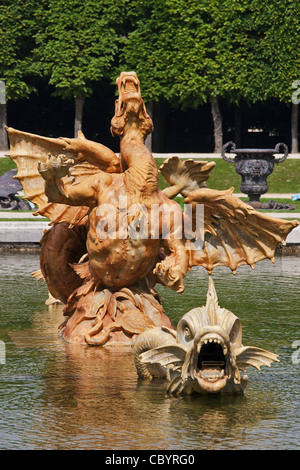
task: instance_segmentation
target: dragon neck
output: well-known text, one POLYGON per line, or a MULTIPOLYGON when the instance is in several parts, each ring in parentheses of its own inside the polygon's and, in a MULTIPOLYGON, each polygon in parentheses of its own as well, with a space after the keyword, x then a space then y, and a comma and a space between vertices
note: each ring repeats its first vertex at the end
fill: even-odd
POLYGON ((120 142, 120 151, 122 160, 124 161, 127 167, 126 173, 128 178, 134 178, 134 187, 138 186, 139 190, 147 193, 157 191, 158 187, 158 170, 154 159, 149 149, 144 145, 144 137, 138 128, 131 128, 125 133, 120 142))

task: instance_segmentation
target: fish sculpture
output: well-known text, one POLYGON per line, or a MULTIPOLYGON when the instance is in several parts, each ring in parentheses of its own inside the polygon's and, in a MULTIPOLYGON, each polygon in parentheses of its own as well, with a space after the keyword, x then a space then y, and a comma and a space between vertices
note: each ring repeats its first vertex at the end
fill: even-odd
POLYGON ((217 295, 211 275, 210 277, 206 305, 193 309, 184 315, 179 322, 176 330, 164 327, 150 327, 138 336, 133 347, 135 365, 140 379, 166 378, 168 382, 167 394, 174 395, 189 395, 193 393, 204 394, 218 393, 225 394, 243 394, 249 378, 244 373, 247 367, 251 366, 259 370, 264 365, 270 367, 272 362, 279 362, 278 355, 260 348, 251 346, 242 346, 242 329, 240 319, 228 310, 219 306, 217 295))

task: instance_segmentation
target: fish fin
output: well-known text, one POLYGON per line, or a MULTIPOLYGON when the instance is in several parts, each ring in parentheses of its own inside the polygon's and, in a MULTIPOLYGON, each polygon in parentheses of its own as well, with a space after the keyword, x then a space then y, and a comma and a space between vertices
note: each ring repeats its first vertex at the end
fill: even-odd
POLYGON ((244 370, 247 366, 251 366, 259 370, 261 366, 266 366, 270 367, 272 362, 279 362, 278 355, 263 349, 255 347, 249 346, 243 346, 237 350, 236 355, 237 366, 241 369, 244 370))
POLYGON ((142 363, 157 363, 164 367, 171 365, 182 365, 185 359, 186 353, 185 349, 177 345, 168 345, 164 346, 160 346, 149 350, 142 353, 139 357, 142 363))
POLYGON ((182 380, 180 375, 176 375, 169 384, 166 390, 166 394, 169 395, 179 395, 183 389, 183 385, 182 380))
POLYGON ((38 270, 34 272, 32 272, 32 277, 33 277, 37 280, 43 280, 45 283, 45 279, 43 274, 40 268, 39 270, 38 270))

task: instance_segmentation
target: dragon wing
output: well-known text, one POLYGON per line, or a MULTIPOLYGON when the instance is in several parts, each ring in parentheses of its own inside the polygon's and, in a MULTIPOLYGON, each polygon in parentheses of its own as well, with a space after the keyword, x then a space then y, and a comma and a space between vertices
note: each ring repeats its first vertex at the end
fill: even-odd
POLYGON ((205 183, 209 176, 210 171, 214 168, 216 162, 198 161, 194 161, 193 159, 181 160, 176 155, 164 161, 158 170, 162 174, 164 178, 171 186, 166 187, 163 191, 166 196, 170 198, 174 197, 179 193, 186 196, 192 191, 201 187, 205 187, 207 183, 205 183))
MULTIPOLYGON (((24 198, 35 204, 38 208, 34 215, 41 215, 50 219, 51 224, 67 221, 71 226, 77 223, 89 212, 89 207, 77 207, 49 202, 44 190, 44 181, 38 170, 38 161, 45 162, 49 154, 56 155, 63 152, 68 158, 77 158, 77 153, 64 150, 65 144, 63 140, 56 138, 49 138, 13 129, 14 128, 7 128, 10 142, 10 157, 16 163, 18 171, 15 177, 19 180, 23 188, 25 194, 24 198)), ((70 177, 62 178, 65 185, 80 181, 87 176, 97 173, 99 168, 86 162, 81 163, 76 163, 70 170, 70 177)))
POLYGON ((272 362, 279 362, 278 355, 270 352, 266 350, 260 348, 249 346, 243 346, 236 351, 236 357, 237 365, 241 370, 245 370, 247 366, 251 366, 260 371, 260 367, 264 365, 270 367, 272 362))
MULTIPOLYGON (((234 188, 224 191, 213 190, 206 188, 200 188, 191 192, 185 200, 185 204, 204 204, 204 217, 203 244, 200 249, 193 249, 192 240, 187 240, 185 245, 188 253, 190 266, 203 265, 210 274, 214 267, 219 265, 228 266, 234 273, 240 265, 247 264, 254 268, 256 262, 268 257, 273 263, 276 248, 280 242, 284 243, 287 236, 293 228, 299 225, 299 221, 288 221, 268 216, 257 211, 232 194, 234 188)), ((196 211, 192 210, 191 221, 184 226, 191 227, 196 225, 196 211)))

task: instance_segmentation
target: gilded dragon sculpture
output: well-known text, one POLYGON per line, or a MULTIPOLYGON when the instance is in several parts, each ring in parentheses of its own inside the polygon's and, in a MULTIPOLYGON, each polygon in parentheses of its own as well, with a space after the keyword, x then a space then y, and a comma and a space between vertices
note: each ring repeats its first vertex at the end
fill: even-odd
POLYGON ((81 131, 76 138, 50 138, 7 128, 10 141, 10 156, 19 169, 16 177, 21 183, 27 199, 37 206, 36 214, 50 218, 51 228, 44 233, 41 241, 40 274, 47 284, 50 294, 64 304, 64 320, 60 328, 60 336, 67 342, 104 346, 117 344, 132 345, 138 335, 150 327, 175 328, 165 312, 155 286, 158 282, 180 294, 184 289, 184 278, 193 266, 203 266, 210 275, 216 266, 226 266, 234 272, 244 263, 254 267, 255 263, 267 258, 274 262, 274 254, 278 243, 283 242, 298 222, 281 220, 260 213, 233 195, 233 188, 223 191, 212 190, 206 187, 206 182, 215 163, 189 160, 181 161, 177 156, 166 160, 159 170, 169 184, 162 192, 158 185, 158 169, 150 150, 145 146, 145 139, 153 130, 153 123, 147 112, 141 93, 139 80, 135 72, 122 72, 116 82, 119 94, 115 104, 115 113, 111 121, 111 133, 120 139, 120 155, 103 145, 86 139, 81 131), (185 204, 192 209, 186 213, 174 199, 179 193, 184 197, 185 204), (198 222, 196 209, 203 206, 200 233, 193 231, 198 222), (186 229, 184 235, 180 229, 183 225, 186 229))

